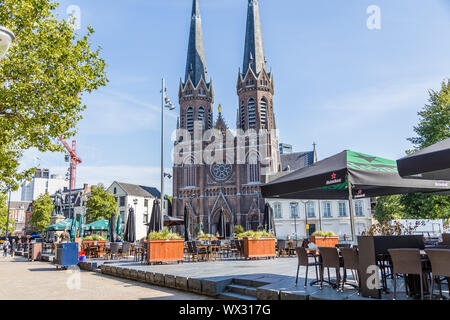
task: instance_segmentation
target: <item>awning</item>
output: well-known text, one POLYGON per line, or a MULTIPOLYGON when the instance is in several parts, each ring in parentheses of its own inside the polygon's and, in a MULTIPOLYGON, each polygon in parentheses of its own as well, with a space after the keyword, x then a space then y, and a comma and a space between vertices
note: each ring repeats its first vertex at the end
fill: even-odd
POLYGON ((109 221, 105 219, 101 219, 101 220, 96 221, 89 224, 85 226, 84 230, 87 231, 108 231, 109 221))
POLYGON ((283 176, 261 187, 261 191, 264 198, 303 199, 349 199, 350 195, 348 188, 348 183, 352 186, 351 191, 352 199, 419 192, 440 192, 450 190, 450 181, 439 181, 415 179, 403 179, 398 173, 396 161, 347 150, 320 161, 311 166, 303 168, 283 176))
POLYGON ((64 220, 59 222, 55 224, 51 225, 46 228, 46 231, 59 231, 70 230, 72 223, 72 219, 66 219, 64 220))
POLYGON ((399 175, 405 178, 427 179, 432 180, 450 180, 450 138, 439 142, 401 159, 397 160, 399 175))

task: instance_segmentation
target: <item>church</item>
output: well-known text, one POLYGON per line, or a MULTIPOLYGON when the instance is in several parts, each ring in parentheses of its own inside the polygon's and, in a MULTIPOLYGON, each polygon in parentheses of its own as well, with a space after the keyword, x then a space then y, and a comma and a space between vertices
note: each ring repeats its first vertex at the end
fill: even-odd
POLYGON ((199 0, 193 0, 185 76, 181 80, 179 90, 179 99, 180 111, 177 127, 177 137, 174 148, 173 183, 173 216, 183 217, 186 211, 189 215, 189 229, 191 235, 196 235, 201 228, 205 233, 217 234, 220 216, 224 216, 225 233, 223 237, 232 237, 234 226, 239 225, 246 230, 255 230, 262 225, 265 200, 261 197, 260 186, 269 181, 270 177, 284 171, 292 170, 309 165, 316 161, 315 151, 285 155, 280 154, 280 145, 278 139, 273 100, 274 92, 274 80, 272 71, 268 69, 264 50, 258 0, 248 0, 248 9, 242 69, 239 68, 236 88, 237 100, 235 129, 229 128, 219 108, 217 117, 213 115, 214 95, 214 87, 208 76, 204 46, 199 0), (284 160, 290 163, 283 165, 284 160))

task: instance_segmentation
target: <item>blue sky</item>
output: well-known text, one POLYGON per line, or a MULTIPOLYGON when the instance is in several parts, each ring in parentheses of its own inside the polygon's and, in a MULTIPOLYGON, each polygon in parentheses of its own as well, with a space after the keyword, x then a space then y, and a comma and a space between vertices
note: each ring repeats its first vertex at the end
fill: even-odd
MULTIPOLYGON (((450 27, 450 0, 259 0, 265 49, 269 68, 273 69, 275 80, 274 109, 281 142, 294 145, 294 151, 311 150, 313 141, 317 143, 319 160, 348 148, 393 159, 400 158, 411 145, 405 139, 413 135, 413 127, 418 121, 417 113, 427 101, 429 88, 438 90, 443 79, 449 77, 450 27), (366 11, 371 4, 381 8, 381 30, 369 30, 365 24, 369 16, 366 11)), ((108 86, 83 98, 87 107, 77 135, 78 150, 83 162, 78 169, 78 185, 102 182, 107 185, 116 180, 159 187, 160 143, 160 88, 162 76, 166 78, 169 96, 177 103, 179 79, 184 75, 192 0, 93 0, 67 1, 60 1, 59 18, 67 18, 66 10, 71 4, 81 8, 81 33, 90 25, 95 29, 93 45, 100 45, 107 64, 108 86)), ((200 0, 208 73, 212 77, 215 91, 215 117, 219 102, 229 127, 234 128, 238 101, 236 93, 237 74, 243 59, 247 0, 200 0)), ((66 170, 63 154, 53 153, 42 154, 32 150, 25 154, 21 167, 39 165, 63 176, 66 170)), ((166 116, 166 167, 171 168, 171 150, 170 133, 175 129, 178 110, 166 116)), ((169 180, 166 192, 172 192, 169 180)))

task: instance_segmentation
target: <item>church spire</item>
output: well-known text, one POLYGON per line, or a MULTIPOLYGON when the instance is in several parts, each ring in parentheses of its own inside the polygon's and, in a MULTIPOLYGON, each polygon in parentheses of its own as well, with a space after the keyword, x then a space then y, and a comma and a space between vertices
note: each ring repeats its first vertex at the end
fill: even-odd
POLYGON ((261 27, 259 11, 258 0, 248 0, 248 6, 247 21, 246 34, 244 56, 243 70, 242 71, 244 75, 245 75, 250 67, 257 76, 262 70, 266 68, 266 64, 263 44, 261 27))
POLYGON ((202 27, 199 3, 199 0, 193 0, 193 4, 192 11, 190 31, 188 49, 186 69, 185 82, 190 78, 194 85, 197 86, 202 76, 206 84, 207 80, 207 76, 206 61, 205 57, 202 27))

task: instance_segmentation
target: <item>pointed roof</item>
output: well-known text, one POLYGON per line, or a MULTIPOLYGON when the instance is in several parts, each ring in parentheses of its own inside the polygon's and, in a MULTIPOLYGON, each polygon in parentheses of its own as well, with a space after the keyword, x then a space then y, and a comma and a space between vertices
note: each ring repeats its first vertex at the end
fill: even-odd
POLYGON ((228 127, 222 115, 221 110, 221 105, 219 105, 219 110, 218 117, 215 123, 214 128, 220 130, 225 130, 225 132, 228 128, 228 127))
POLYGON ((206 59, 205 58, 203 36, 201 18, 199 4, 199 0, 193 0, 192 14, 191 19, 190 34, 189 39, 187 59, 186 68, 185 83, 188 79, 190 77, 195 87, 197 86, 201 78, 205 79, 205 83, 207 80, 206 59))
POLYGON ((248 0, 248 5, 247 22, 246 33, 245 48, 244 53, 243 74, 246 74, 249 68, 251 68, 257 76, 265 67, 266 69, 266 64, 263 43, 260 19, 258 1, 256 0, 248 0))

